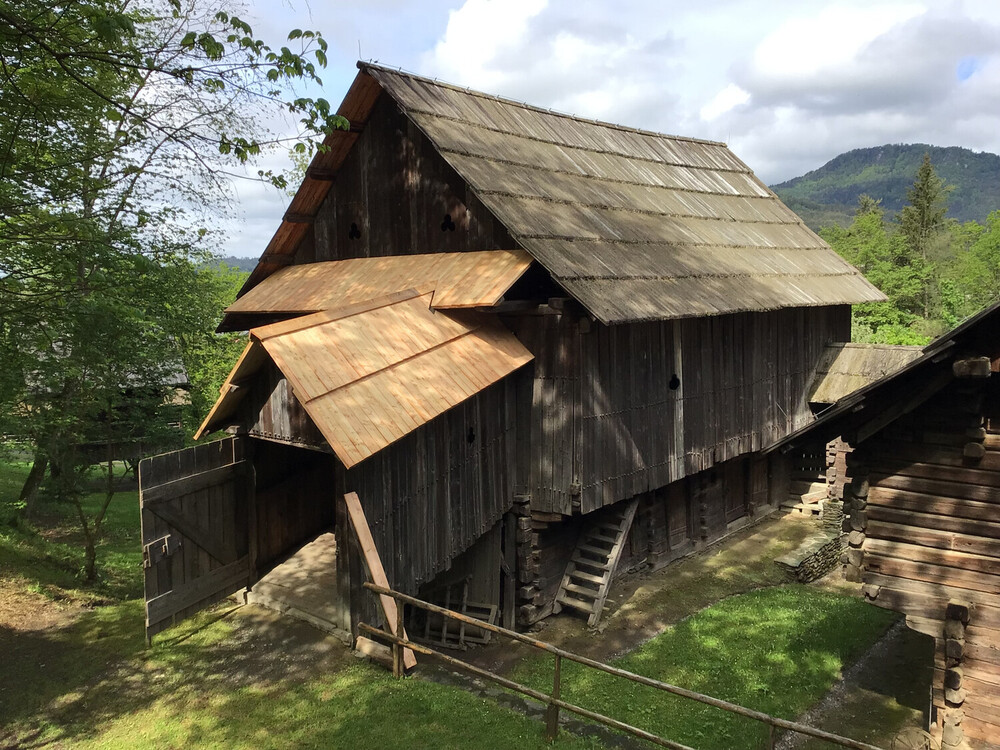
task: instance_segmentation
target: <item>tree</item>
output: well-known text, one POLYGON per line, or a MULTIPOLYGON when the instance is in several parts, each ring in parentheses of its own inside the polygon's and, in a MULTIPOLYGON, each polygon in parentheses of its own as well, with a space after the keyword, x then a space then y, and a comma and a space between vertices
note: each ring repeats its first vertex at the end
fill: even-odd
POLYGON ((868 280, 886 294, 889 299, 885 302, 860 304, 853 307, 853 339, 882 343, 904 344, 922 343, 927 340, 912 328, 922 309, 922 294, 930 273, 929 267, 920 257, 914 256, 902 235, 887 228, 880 202, 862 194, 853 222, 849 228, 831 227, 822 229, 821 235, 842 257, 860 270, 868 280))
MULTIPOLYGON (((96 541, 114 487, 110 470, 107 502, 88 518, 81 501, 83 482, 93 458, 84 447, 143 430, 160 420, 165 376, 182 355, 183 345, 203 335, 206 315, 193 313, 214 281, 198 271, 214 237, 209 227, 229 204, 228 173, 268 148, 288 145, 256 123, 280 110, 296 113, 305 134, 328 132, 347 123, 331 113, 325 100, 290 96, 288 86, 299 80, 319 81, 317 71, 325 62, 325 43, 318 33, 294 30, 288 38, 300 48, 272 50, 227 9, 207 11, 194 0, 70 0, 57 4, 42 0, 0 1, 0 91, 5 117, 0 119, 0 355, 5 365, 0 376, 0 430, 32 443, 36 466, 29 484, 47 469, 58 498, 74 505, 87 547, 87 579, 96 576, 96 541)), ((282 177, 260 172, 260 177, 282 186, 282 177)), ((306 142, 295 141, 297 151, 309 151, 306 142)))
POLYGON ((948 280, 953 284, 956 301, 954 305, 957 320, 970 315, 1000 299, 1000 211, 994 211, 987 218, 985 227, 971 222, 966 225, 965 234, 970 240, 966 249, 958 254, 948 280))
POLYGON ((922 293, 923 308, 922 317, 929 318, 932 314, 932 296, 931 281, 936 275, 931 267, 950 254, 946 233, 947 195, 951 188, 936 174, 928 153, 925 153, 912 187, 907 190, 908 205, 904 206, 897 217, 900 230, 914 256, 920 258, 931 272, 922 293))
POLYGON ((952 188, 946 187, 943 180, 938 176, 931 162, 929 154, 925 153, 913 184, 907 191, 908 205, 904 206, 898 215, 898 222, 903 235, 914 252, 926 260, 933 236, 944 229, 947 212, 947 194, 952 188))
POLYGON ((186 314, 192 317, 178 341, 184 366, 190 382, 190 401, 185 418, 185 432, 192 434, 218 398, 221 386, 247 342, 246 334, 238 332, 215 334, 214 329, 220 318, 220 312, 233 301, 249 274, 217 262, 193 269, 197 277, 195 284, 199 291, 196 299, 186 306, 186 314))

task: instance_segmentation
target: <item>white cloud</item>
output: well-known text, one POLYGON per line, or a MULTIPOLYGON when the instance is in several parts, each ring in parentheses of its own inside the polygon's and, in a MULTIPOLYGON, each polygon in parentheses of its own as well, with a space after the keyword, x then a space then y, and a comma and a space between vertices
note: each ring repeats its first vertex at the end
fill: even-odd
MULTIPOLYGON (((693 3, 676 0, 450 0, 378 0, 350 5, 283 0, 255 0, 256 29, 276 40, 291 27, 321 28, 331 44, 324 96, 337 103, 352 81, 360 41, 363 56, 447 81, 566 112, 668 133, 729 141, 735 152, 767 182, 781 181, 814 169, 846 149, 895 142, 922 142, 1000 152, 1000 39, 995 0, 705 0, 693 3)), ((281 197, 242 185, 248 227, 236 248, 242 254, 259 254, 277 226, 284 206, 281 197)))
POLYGON ((730 83, 721 90, 709 103, 702 107, 699 113, 702 119, 707 121, 715 119, 738 106, 745 104, 750 100, 750 94, 734 83, 730 83))
POLYGON ((529 21, 545 9, 548 0, 468 0, 462 7, 449 13, 447 27, 443 37, 425 60, 431 69, 450 71, 461 71, 461 75, 452 77, 454 81, 475 80, 480 85, 496 87, 504 74, 490 65, 504 52, 517 45, 519 39, 525 34, 529 21))
POLYGON ((832 5, 824 8, 814 16, 793 18, 783 23, 759 43, 750 62, 750 76, 780 81, 813 81, 818 76, 836 76, 851 65, 871 42, 903 22, 927 12, 923 5, 906 4, 859 7, 832 5))

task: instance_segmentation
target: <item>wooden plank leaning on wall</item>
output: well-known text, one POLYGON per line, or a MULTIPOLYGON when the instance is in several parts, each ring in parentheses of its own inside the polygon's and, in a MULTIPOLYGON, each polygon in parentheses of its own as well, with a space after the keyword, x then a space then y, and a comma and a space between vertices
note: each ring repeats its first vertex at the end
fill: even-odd
MULTIPOLYGON (((372 583, 385 588, 392 588, 388 581, 378 552, 357 493, 349 492, 344 495, 349 515, 361 549, 372 583)), ((392 633, 398 637, 408 638, 405 633, 401 634, 396 632, 397 622, 397 602, 389 596, 380 595, 379 599, 384 612, 387 624, 392 633)), ((415 667, 417 662, 411 649, 404 649, 404 666, 408 669, 415 667)))

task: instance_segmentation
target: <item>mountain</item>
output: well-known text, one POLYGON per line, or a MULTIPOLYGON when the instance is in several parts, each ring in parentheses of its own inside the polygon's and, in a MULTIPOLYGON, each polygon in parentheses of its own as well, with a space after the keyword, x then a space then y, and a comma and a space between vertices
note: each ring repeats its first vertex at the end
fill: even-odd
POLYGON ((246 272, 252 272, 259 261, 256 257, 251 258, 245 257, 227 256, 218 258, 219 262, 246 272))
POLYGON ((972 220, 982 223, 990 212, 1000 208, 1000 156, 986 152, 976 152, 962 147, 937 147, 924 144, 891 144, 878 147, 852 150, 838 156, 820 168, 785 182, 771 186, 781 199, 813 229, 835 223, 846 227, 852 219, 858 196, 864 193, 881 200, 888 217, 898 212, 906 202, 906 191, 912 184, 925 153, 929 153, 937 174, 955 189, 948 194, 949 216, 961 222, 972 220))

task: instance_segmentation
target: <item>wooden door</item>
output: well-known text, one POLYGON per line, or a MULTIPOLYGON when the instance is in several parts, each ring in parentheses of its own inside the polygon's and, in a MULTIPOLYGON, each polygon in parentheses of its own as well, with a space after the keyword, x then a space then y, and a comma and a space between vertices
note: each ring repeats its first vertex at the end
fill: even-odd
POLYGON ((139 465, 139 475, 147 638, 215 602, 252 584, 251 541, 251 517, 254 512, 252 463, 244 458, 245 438, 232 437, 218 441, 145 459, 139 465))

